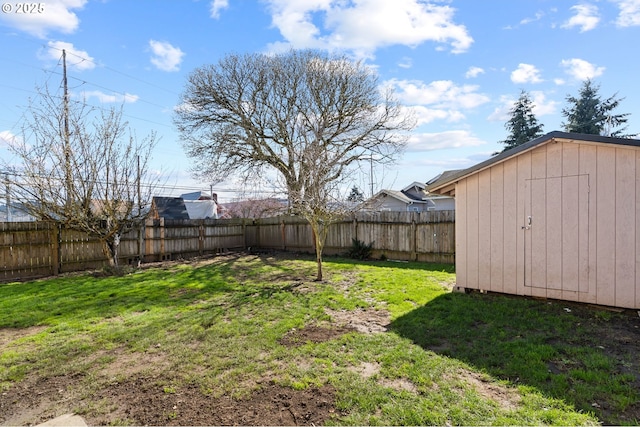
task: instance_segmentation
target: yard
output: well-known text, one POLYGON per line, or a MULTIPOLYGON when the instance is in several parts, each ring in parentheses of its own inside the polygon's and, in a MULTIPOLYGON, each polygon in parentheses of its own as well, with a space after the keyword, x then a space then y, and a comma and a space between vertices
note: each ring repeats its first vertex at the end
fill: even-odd
POLYGON ((453 266, 385 261, 360 262, 338 258, 327 258, 324 282, 314 282, 315 260, 284 254, 237 254, 193 262, 158 265, 121 276, 81 274, 23 283, 0 284, 0 425, 36 424, 71 411, 82 416, 90 425, 256 425, 336 425, 579 425, 640 424, 640 318, 637 312, 616 312, 576 304, 483 294, 452 294, 453 266))

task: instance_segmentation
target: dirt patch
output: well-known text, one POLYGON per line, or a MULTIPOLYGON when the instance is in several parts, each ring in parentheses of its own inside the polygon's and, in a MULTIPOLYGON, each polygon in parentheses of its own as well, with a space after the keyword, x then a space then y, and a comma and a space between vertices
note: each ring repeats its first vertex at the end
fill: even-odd
POLYGON ((123 383, 119 383, 99 391, 94 398, 102 400, 113 409, 108 415, 95 417, 87 415, 86 420, 91 425, 106 425, 114 419, 137 425, 320 425, 337 415, 334 403, 335 399, 335 390, 329 386, 298 391, 273 384, 269 384, 255 391, 247 398, 238 400, 227 396, 213 398, 203 393, 197 385, 190 385, 168 392, 155 381, 143 378, 137 378, 123 383))
POLYGON ((521 398, 516 390, 501 386, 484 378, 483 376, 477 373, 468 371, 459 371, 458 375, 462 380, 473 387, 478 394, 495 402, 504 410, 516 410, 520 403, 521 398))
POLYGON ((22 328, 0 328, 0 351, 4 350, 10 343, 18 339, 37 334, 47 329, 47 326, 32 326, 34 327, 22 328))
POLYGON ((355 331, 355 329, 347 327, 327 327, 314 325, 310 325, 300 329, 294 329, 289 332, 279 340, 280 344, 289 347, 294 347, 303 345, 309 342, 314 343, 318 343, 328 341, 339 337, 344 334, 355 331))
POLYGON ((24 425, 41 423, 66 413, 72 412, 77 396, 76 387, 82 379, 77 376, 59 376, 46 378, 42 377, 33 377, 16 384, 8 390, 0 393, 0 425, 24 425))
POLYGON ((359 366, 349 369, 359 374, 364 378, 369 378, 379 373, 380 371, 380 363, 362 362, 359 366))
POLYGON ((206 394, 196 385, 168 389, 160 385, 164 380, 152 377, 139 377, 113 383, 91 393, 91 397, 82 396, 79 390, 84 389, 82 377, 53 377, 24 381, 1 394, 0 403, 0 425, 30 425, 44 422, 66 413, 78 413, 91 425, 108 425, 115 422, 133 425, 320 425, 341 414, 335 409, 335 390, 329 386, 298 391, 271 383, 265 385, 244 399, 234 399, 228 396, 214 398, 206 394))
POLYGON ((342 310, 337 310, 325 309, 325 311, 332 319, 336 324, 357 330, 359 332, 369 334, 374 333, 387 332, 391 320, 389 313, 385 310, 380 310, 372 308, 364 309, 360 308, 352 311, 342 310))
MULTIPOLYGON (((402 378, 391 379, 382 377, 377 380, 376 382, 382 386, 393 389, 397 391, 407 391, 413 393, 418 393, 417 387, 409 380, 402 378)), ((359 366, 350 368, 350 370, 359 374, 364 378, 370 378, 380 373, 381 367, 379 363, 363 362, 359 366)))

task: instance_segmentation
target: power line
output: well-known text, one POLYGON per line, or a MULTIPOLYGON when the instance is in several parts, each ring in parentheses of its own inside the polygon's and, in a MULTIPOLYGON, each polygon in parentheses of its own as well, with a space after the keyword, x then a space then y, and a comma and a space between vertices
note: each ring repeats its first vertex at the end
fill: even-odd
MULTIPOLYGON (((120 71, 108 66, 100 66, 103 68, 115 73, 119 74, 136 81, 172 94, 178 96, 179 94, 163 87, 120 71)), ((108 87, 89 80, 83 79, 70 75, 69 78, 78 81, 82 84, 87 84, 122 96, 124 101, 129 94, 125 92, 115 90, 108 87)), ((6 61, 14 62, 20 65, 42 71, 48 74, 45 84, 48 82, 53 74, 62 76, 62 73, 11 59, 1 58, 6 61)), ((123 115, 132 119, 138 120, 164 127, 173 128, 168 124, 123 113, 123 115)), ((163 105, 138 97, 136 101, 167 110, 171 110, 173 108, 163 105)), ((73 56, 83 61, 87 61, 99 66, 101 65, 90 59, 79 55, 73 52, 66 52, 68 55, 73 56)), ((39 94, 35 91, 2 84, 1 86, 34 94, 39 94)), ((39 43, 42 47, 62 52, 64 50, 53 46, 45 46, 39 43)), ((85 103, 84 105, 105 110, 103 107, 85 103)), ((59 60, 57 66, 61 66, 59 60)), ((27 41, 32 42, 31 40, 26 39, 27 41)))

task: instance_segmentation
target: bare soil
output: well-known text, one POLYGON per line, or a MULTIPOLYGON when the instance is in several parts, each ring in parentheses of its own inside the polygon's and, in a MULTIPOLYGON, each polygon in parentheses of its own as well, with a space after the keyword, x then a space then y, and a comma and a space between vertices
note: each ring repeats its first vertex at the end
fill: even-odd
MULTIPOLYGON (((0 395, 0 425, 35 425, 67 413, 76 413, 82 416, 89 425, 125 424, 130 425, 321 425, 341 414, 335 407, 335 390, 329 385, 301 390, 296 390, 279 385, 272 381, 260 384, 248 397, 236 398, 226 395, 215 397, 192 384, 168 390, 163 385, 173 381, 162 367, 167 365, 161 354, 145 354, 133 356, 122 350, 114 350, 108 353, 116 359, 106 368, 95 373, 97 386, 90 385, 93 379, 80 375, 49 377, 29 376, 0 395), (160 367, 159 374, 150 374, 150 365, 160 367)), ((358 329, 345 324, 366 325, 368 330, 382 330, 383 326, 376 323, 381 319, 388 319, 388 314, 384 315, 376 311, 359 310, 350 313, 340 311, 338 324, 311 325, 290 331, 279 342, 285 346, 298 346, 310 342, 323 342, 358 329)), ((11 341, 39 331, 36 327, 22 330, 0 329, 0 350, 11 341)))
POLYGON ((32 378, 17 384, 2 395, 1 413, 2 425, 29 425, 41 423, 65 413, 73 412, 75 408, 82 408, 81 415, 89 425, 127 424, 134 425, 319 425, 336 415, 334 388, 327 386, 297 391, 271 383, 257 390, 247 398, 237 399, 227 396, 215 398, 205 393, 196 385, 188 385, 172 390, 169 394, 160 384, 161 378, 137 376, 99 388, 89 397, 77 399, 75 388, 87 379, 70 377, 32 378))

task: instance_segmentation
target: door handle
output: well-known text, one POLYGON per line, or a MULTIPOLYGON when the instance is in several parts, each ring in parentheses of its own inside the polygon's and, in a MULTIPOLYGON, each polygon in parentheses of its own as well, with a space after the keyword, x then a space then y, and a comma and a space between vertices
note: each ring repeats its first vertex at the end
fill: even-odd
POLYGON ((527 230, 531 228, 532 221, 532 217, 530 216, 528 216, 527 219, 527 225, 520 227, 524 230, 527 230))

